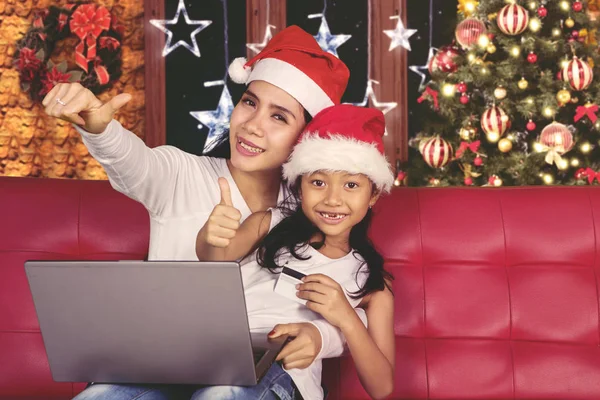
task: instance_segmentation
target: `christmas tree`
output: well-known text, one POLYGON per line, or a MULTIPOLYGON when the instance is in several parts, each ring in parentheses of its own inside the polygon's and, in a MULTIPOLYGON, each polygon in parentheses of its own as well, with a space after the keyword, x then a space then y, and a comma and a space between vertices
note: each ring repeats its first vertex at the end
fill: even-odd
POLYGON ((596 22, 591 11, 597 10, 595 0, 537 0, 521 1, 491 0, 458 0, 458 21, 453 42, 430 53, 428 67, 431 79, 423 85, 419 102, 426 102, 438 118, 429 118, 424 129, 411 140, 412 153, 406 169, 408 185, 470 185, 487 186, 551 184, 582 185, 600 182, 600 121, 598 111, 600 100, 600 75, 594 73, 600 63, 596 33, 596 22))

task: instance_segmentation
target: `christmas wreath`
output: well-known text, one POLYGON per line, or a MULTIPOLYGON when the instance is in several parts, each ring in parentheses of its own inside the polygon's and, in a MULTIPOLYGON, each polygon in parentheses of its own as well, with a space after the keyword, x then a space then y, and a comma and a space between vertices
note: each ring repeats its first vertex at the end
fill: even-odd
POLYGON ((61 7, 54 6, 34 12, 34 19, 31 27, 22 39, 18 41, 15 54, 15 64, 20 76, 21 89, 28 92, 33 101, 41 101, 48 92, 57 84, 63 82, 78 82, 96 94, 105 90, 120 77, 122 64, 120 46, 125 27, 119 24, 116 17, 107 8, 88 3, 77 3, 61 7), (71 37, 77 41, 74 60, 65 60, 57 64, 52 61, 51 57, 58 43, 71 37))

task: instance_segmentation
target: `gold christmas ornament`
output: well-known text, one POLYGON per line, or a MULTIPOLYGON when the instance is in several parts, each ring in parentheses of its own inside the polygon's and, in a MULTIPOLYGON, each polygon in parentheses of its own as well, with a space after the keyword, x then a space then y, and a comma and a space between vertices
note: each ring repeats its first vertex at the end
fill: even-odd
POLYGON ((475 139, 477 132, 475 128, 471 127, 464 127, 460 129, 459 134, 460 138, 465 141, 469 141, 475 139))
POLYGON ((522 79, 518 82, 518 87, 523 90, 527 89, 528 85, 528 81, 524 78, 520 78, 522 79))
POLYGON ((495 45, 492 43, 490 43, 487 47, 487 52, 491 54, 493 54, 495 53, 497 49, 495 45))
POLYGON ((499 177, 495 177, 494 181, 493 179, 493 184, 495 187, 499 187, 502 186, 503 182, 499 177))
POLYGON ((557 93, 556 98, 559 103, 559 104, 563 105, 568 103, 571 99, 571 95, 569 91, 565 89, 562 89, 557 93))
POLYGON ((565 20, 565 26, 569 28, 571 28, 575 25, 575 21, 571 18, 569 18, 565 20))
POLYGON ((507 94, 507 92, 505 88, 501 86, 498 86, 494 91, 494 97, 499 100, 501 100, 505 98, 507 94))
POLYGON ((505 153, 509 152, 512 148, 512 143, 509 139, 505 138, 502 138, 498 143, 498 147, 501 152, 505 153))

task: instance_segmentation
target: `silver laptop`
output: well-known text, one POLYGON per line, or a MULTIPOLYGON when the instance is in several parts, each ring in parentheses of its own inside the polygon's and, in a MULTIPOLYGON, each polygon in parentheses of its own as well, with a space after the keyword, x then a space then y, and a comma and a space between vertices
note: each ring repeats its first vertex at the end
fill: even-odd
POLYGON ((285 338, 268 340, 266 334, 250 335, 239 264, 232 262, 61 261, 27 261, 25 268, 39 321, 53 379, 58 382, 97 382, 218 385, 254 385, 268 369, 285 342, 285 338))

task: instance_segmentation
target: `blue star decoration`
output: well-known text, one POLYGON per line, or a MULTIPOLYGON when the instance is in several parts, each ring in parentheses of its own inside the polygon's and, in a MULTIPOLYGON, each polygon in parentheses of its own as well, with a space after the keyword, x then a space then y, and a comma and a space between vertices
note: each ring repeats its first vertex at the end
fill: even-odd
POLYGON ((223 83, 223 90, 221 94, 218 106, 215 110, 207 111, 193 111, 189 113, 200 122, 197 128, 201 129, 204 127, 208 128, 209 130, 204 146, 203 153, 205 154, 213 149, 218 142, 218 139, 222 137, 226 132, 229 129, 230 117, 234 107, 231 96, 226 85, 223 83))
POLYGON ((426 75, 429 71, 428 67, 432 58, 434 57, 435 53, 438 49, 433 47, 429 49, 427 61, 425 65, 417 66, 418 65, 409 66, 409 70, 410 70, 420 76, 421 79, 419 87, 419 90, 422 91, 428 83, 425 83, 426 79, 426 75))
POLYGON ((315 37, 316 40, 322 49, 323 50, 332 54, 339 58, 337 51, 338 46, 339 47, 351 38, 351 35, 342 34, 336 35, 332 35, 328 26, 327 22, 325 18, 322 14, 317 14, 314 16, 321 16, 321 24, 318 33, 315 37))
POLYGON ((391 19, 397 19, 397 24, 394 30, 385 30, 383 31, 388 37, 392 39, 388 52, 392 50, 399 46, 401 46, 406 49, 410 51, 411 49, 409 38, 418 31, 414 29, 407 29, 405 28, 402 20, 397 16, 391 17, 391 19))
POLYGON ((165 57, 178 47, 183 46, 191 52, 197 57, 201 57, 200 51, 195 36, 211 24, 212 20, 191 20, 188 15, 187 11, 185 7, 184 0, 179 0, 177 11, 175 17, 170 20, 159 20, 153 19, 149 22, 167 35, 167 40, 161 56, 165 57), (183 39, 179 40, 172 46, 173 36, 173 32, 167 28, 167 25, 176 25, 180 24, 180 15, 183 14, 185 25, 191 25, 198 26, 190 35, 191 45, 183 39))

